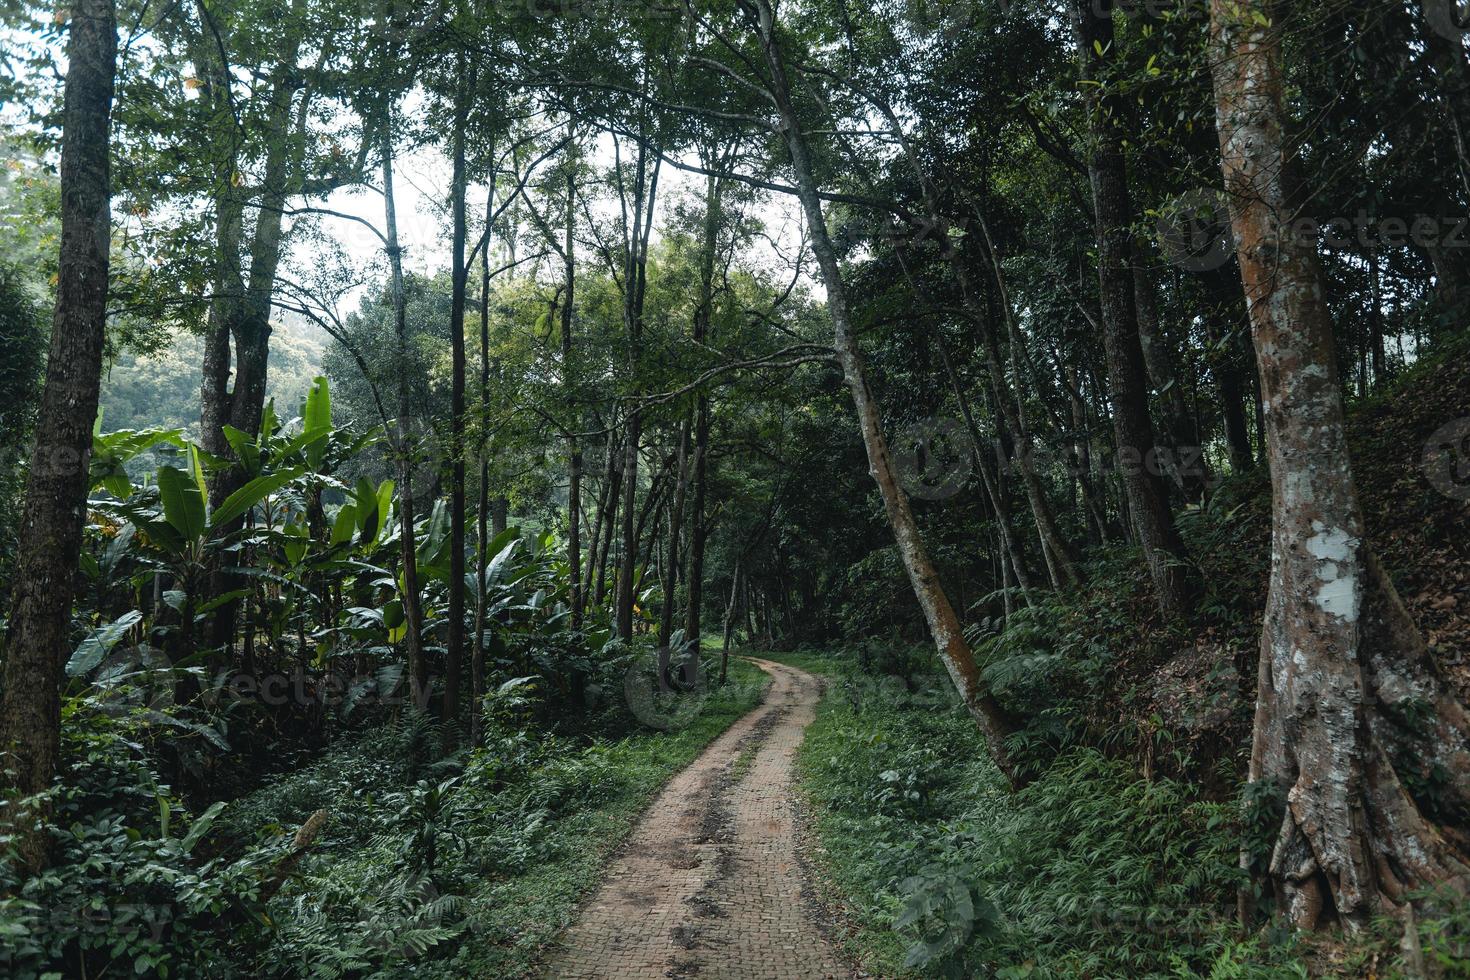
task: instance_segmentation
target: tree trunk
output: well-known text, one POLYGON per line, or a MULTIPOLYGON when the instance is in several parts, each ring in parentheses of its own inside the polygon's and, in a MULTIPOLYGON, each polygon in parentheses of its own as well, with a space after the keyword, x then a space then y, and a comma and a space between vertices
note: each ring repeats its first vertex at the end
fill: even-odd
MULTIPOLYGON (((989 316, 979 309, 958 251, 951 248, 951 264, 973 311, 981 333, 981 344, 995 397, 997 428, 1004 426, 1007 438, 1012 441, 1012 456, 1019 471, 1042 545, 1043 556, 1052 586, 1062 590, 1074 588, 1081 582, 1073 549, 1061 531, 1035 466, 1034 443, 1024 402, 1013 390, 1007 378, 998 337, 989 316)), ((996 300, 1013 349, 1023 343, 1015 319, 1000 259, 983 215, 977 213, 996 287, 996 300)))
POLYGON ((1409 891, 1446 880, 1462 882, 1470 869, 1411 797, 1400 777, 1406 765, 1424 771, 1434 764, 1461 819, 1470 781, 1465 713, 1450 695, 1385 575, 1364 542, 1365 530, 1348 455, 1333 336, 1313 241, 1295 234, 1288 219, 1304 201, 1285 133, 1280 36, 1266 0, 1213 0, 1211 7, 1214 83, 1224 176, 1263 388, 1273 490, 1273 563, 1262 638, 1250 779, 1282 794, 1286 807, 1267 873, 1281 907, 1295 925, 1310 930, 1334 920, 1360 926, 1374 914, 1401 909, 1409 891), (1411 700, 1422 714, 1417 736, 1398 727, 1411 700), (1416 742, 1422 756, 1394 750, 1416 742))
POLYGON ((606 598, 607 592, 606 573, 619 516, 623 484, 619 461, 621 441, 609 433, 607 478, 610 482, 607 507, 600 552, 596 568, 595 603, 600 606, 606 598))
MULTIPOLYGON (((293 103, 300 84, 296 73, 303 32, 304 3, 293 0, 270 77, 264 126, 265 158, 254 232, 249 246, 250 273, 247 285, 240 272, 245 195, 234 183, 238 178, 238 148, 242 138, 229 92, 232 79, 215 37, 203 41, 211 98, 223 100, 222 113, 228 131, 219 137, 228 147, 216 169, 218 222, 218 296, 212 305, 202 365, 201 444, 210 453, 228 459, 234 454, 222 432, 226 423, 251 436, 260 429, 267 386, 270 320, 283 239, 283 209, 292 185, 293 132, 305 131, 309 98, 304 94, 293 118, 293 103), (233 389, 229 388, 231 338, 235 344, 233 389)), ((231 651, 240 601, 224 602, 212 616, 209 645, 231 651)), ((211 504, 216 507, 246 482, 247 475, 237 466, 220 471, 210 482, 211 504)), ((226 569, 217 567, 210 578, 209 595, 223 594, 239 583, 226 569)), ((242 515, 220 531, 231 535, 245 525, 242 515)))
POLYGON ((663 602, 661 607, 657 643, 662 655, 666 651, 672 635, 676 592, 681 564, 680 545, 689 478, 688 460, 691 437, 692 421, 686 417, 680 425, 676 469, 676 488, 674 501, 670 516, 669 541, 667 555, 663 602))
POLYGON ((616 597, 616 620, 617 636, 626 643, 632 641, 638 549, 636 501, 640 428, 640 414, 635 409, 629 412, 625 434, 622 495, 624 499, 621 533, 622 549, 618 570, 616 597))
MULTIPOLYGON (((493 228, 496 174, 492 172, 486 204, 484 241, 481 247, 479 326, 480 351, 479 366, 479 407, 480 411, 477 528, 476 604, 471 666, 470 742, 472 746, 479 744, 482 732, 482 703, 485 692, 484 656, 488 598, 486 588, 488 561, 490 496, 489 491, 489 451, 488 427, 490 395, 490 333, 489 329, 490 249, 493 228)), ((490 155, 494 159, 493 146, 490 155)))
POLYGON ((430 694, 428 665, 423 651, 421 631, 422 621, 417 566, 413 482, 411 418, 406 311, 401 249, 398 238, 393 183, 393 143, 394 111, 391 103, 384 119, 381 139, 383 196, 385 209, 386 251, 389 258, 398 368, 396 447, 400 528, 400 549, 403 611, 405 619, 405 637, 410 695, 419 708, 425 707, 430 694))
POLYGON ((1254 467, 1255 460, 1245 408, 1247 380, 1244 376, 1235 339, 1243 298, 1238 277, 1231 275, 1228 267, 1204 273, 1205 282, 1213 302, 1213 309, 1204 316, 1206 332, 1214 348, 1211 370, 1218 387, 1228 455, 1233 472, 1242 473, 1254 467))
MULTIPOLYGON (((1030 578, 1025 565, 1020 543, 1014 530, 1008 499, 1001 474, 994 465, 968 396, 956 370, 943 336, 937 328, 930 328, 932 343, 939 354, 948 384, 960 410, 972 443, 974 455, 981 471, 983 487, 1002 540, 1012 556, 1021 590, 1029 605, 1030 578)), ((937 306, 917 279, 910 275, 910 283, 924 304, 934 310, 937 306)), ((900 263, 905 262, 901 247, 898 253, 900 263)), ((905 263, 905 273, 909 271, 905 263)))
POLYGON ((12 831, 21 866, 36 871, 47 862, 46 830, 34 830, 34 821, 48 817, 50 811, 15 813, 16 800, 50 788, 58 762, 60 727, 60 684, 69 649, 70 608, 76 588, 86 506, 93 423, 97 415, 108 289, 110 237, 110 126, 117 48, 115 14, 111 0, 80 0, 71 6, 64 97, 61 172, 61 234, 56 301, 44 389, 39 410, 20 527, 4 667, 4 686, 0 714, 0 747, 11 753, 6 766, 15 772, 9 790, 12 831))
POLYGON ((465 139, 474 74, 467 66, 464 54, 459 55, 458 76, 452 142, 451 212, 452 216, 451 349, 451 417, 450 421, 451 497, 450 569, 448 595, 448 622, 443 709, 445 719, 452 724, 458 721, 465 642, 465 553, 466 537, 465 396, 466 374, 465 319, 468 272, 465 253, 467 231, 466 208, 467 184, 465 139))
POLYGON ((1460 179, 1458 191, 1463 193, 1465 200, 1470 200, 1470 66, 1467 62, 1463 42, 1467 29, 1458 0, 1421 0, 1421 36, 1435 75, 1437 94, 1444 110, 1444 118, 1448 120, 1457 159, 1460 179))
POLYGON ((964 636, 962 626, 943 589, 915 523, 907 497, 899 483, 882 429, 878 407, 868 385, 865 367, 850 320, 845 283, 830 239, 803 125, 793 105, 785 62, 776 33, 775 12, 766 0, 754 0, 759 38, 771 77, 771 88, 781 119, 781 128, 795 176, 797 190, 807 221, 834 328, 834 347, 853 399, 873 478, 878 484, 902 560, 935 641, 937 650, 966 706, 982 732, 996 765, 1014 784, 1020 781, 1004 741, 1012 727, 999 705, 982 686, 979 670, 964 636))
POLYGON ((732 584, 723 624, 723 631, 721 661, 719 683, 722 687, 727 682, 729 657, 732 641, 734 621, 740 590, 742 571, 741 563, 737 562, 732 575, 732 584))
MULTIPOLYGON (((1116 95, 1104 94, 1099 84, 1084 85, 1092 144, 1087 163, 1095 210, 1103 336, 1114 427, 1122 477, 1143 554, 1153 581, 1158 603, 1165 612, 1184 613, 1192 603, 1193 582, 1181 564, 1186 552, 1172 519, 1166 488, 1157 463, 1159 450, 1149 413, 1145 369, 1131 267, 1135 260, 1131 238, 1134 215, 1127 182, 1119 120, 1122 108, 1116 95)), ((1099 10, 1086 0, 1078 0, 1075 11, 1082 80, 1095 83, 1103 65, 1113 54, 1114 32, 1111 3, 1105 0, 1099 10)))
MULTIPOLYGON (((640 138, 636 171, 632 220, 627 229, 624 282, 624 314, 630 374, 637 375, 637 355, 642 333, 645 295, 648 239, 655 210, 660 158, 654 162, 651 177, 648 172, 645 142, 640 138)), ((636 404, 630 406, 626 422, 623 491, 624 505, 622 531, 623 550, 618 574, 616 622, 618 637, 626 643, 632 641, 637 568, 639 545, 634 506, 638 482, 638 458, 641 436, 641 411, 636 404)))
POLYGON ((1139 262, 1135 262, 1132 272, 1140 344, 1147 375, 1155 392, 1168 443, 1167 470, 1187 500, 1197 502, 1204 501, 1209 481, 1209 475, 1187 401, 1175 370, 1173 353, 1159 323, 1156 287, 1151 277, 1139 262))
MULTIPOLYGON (((583 458, 577 435, 573 432, 568 439, 568 562, 572 628, 579 628, 582 622, 584 601, 581 580, 581 485, 583 458)), ((561 344, 563 384, 569 396, 573 395, 572 387, 575 372, 572 363, 575 296, 575 201, 576 193, 574 171, 569 167, 566 178, 565 242, 563 252, 565 267, 565 296, 561 320, 561 344)), ((581 420, 579 416, 573 420, 573 429, 579 428, 581 420)))
MULTIPOLYGON (((707 528, 705 524, 710 428, 710 399, 702 389, 696 397, 694 426, 693 485, 685 631, 685 639, 693 656, 697 657, 702 629, 703 577, 707 528)), ((696 345, 707 343, 713 316, 713 285, 717 261, 718 235, 721 223, 722 184, 719 178, 711 176, 707 179, 701 243, 699 293, 693 326, 693 338, 696 345)))

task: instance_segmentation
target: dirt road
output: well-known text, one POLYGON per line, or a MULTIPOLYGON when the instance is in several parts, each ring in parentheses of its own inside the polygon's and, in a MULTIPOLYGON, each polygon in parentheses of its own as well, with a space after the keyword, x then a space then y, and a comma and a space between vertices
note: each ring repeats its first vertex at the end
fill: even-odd
POLYGON ((781 664, 752 659, 773 681, 764 703, 737 722, 666 786, 634 831, 597 892, 562 938, 563 949, 552 961, 550 976, 567 980, 667 980, 671 978, 718 978, 722 980, 816 980, 853 976, 817 928, 814 909, 805 894, 793 799, 794 757, 820 697, 820 682, 808 673, 781 664))

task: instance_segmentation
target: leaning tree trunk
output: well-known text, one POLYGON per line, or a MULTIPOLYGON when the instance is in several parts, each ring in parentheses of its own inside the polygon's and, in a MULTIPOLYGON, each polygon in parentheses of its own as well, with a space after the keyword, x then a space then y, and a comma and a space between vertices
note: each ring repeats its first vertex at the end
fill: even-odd
MULTIPOLYGON (((1035 465, 1033 435, 1024 401, 1008 382, 997 333, 968 280, 963 260, 957 249, 946 245, 952 267, 981 333, 981 346, 993 390, 996 411, 993 415, 998 429, 1003 425, 1012 444, 1014 457, 1034 519, 1049 577, 1054 586, 1064 590, 1076 587, 1081 581, 1073 548, 1060 529, 1035 465)), ((1013 350, 1023 343, 1015 318, 1002 264, 983 214, 976 215, 985 242, 987 259, 995 281, 995 298, 1013 350)))
POLYGON ((1442 881, 1456 882, 1463 892, 1470 867, 1408 792, 1405 777, 1437 773, 1442 812, 1465 814, 1470 771, 1465 711, 1452 697, 1365 539, 1363 516, 1352 479, 1333 339, 1313 241, 1293 232, 1289 219, 1304 201, 1285 134, 1280 38, 1268 0, 1213 0, 1211 8, 1215 92, 1223 168, 1263 389, 1273 495, 1273 563, 1263 631, 1250 779, 1282 793, 1286 804, 1267 873, 1281 907, 1297 926, 1310 929, 1334 920, 1354 925, 1402 907, 1410 891, 1442 881), (1401 727, 1412 714, 1417 732, 1401 727))
POLYGON ((1421 37, 1434 72, 1436 89, 1454 145, 1460 178, 1458 190, 1470 200, 1470 66, 1467 61, 1462 39, 1470 25, 1465 25, 1459 0, 1420 0, 1421 37))
POLYGON ((845 284, 827 228, 806 136, 793 102, 785 61, 776 32, 775 13, 767 0, 755 0, 756 25, 781 121, 781 128, 795 176, 798 193, 812 237, 811 245, 827 295, 828 310, 833 324, 835 350, 853 399, 873 478, 879 488, 901 557, 939 653, 965 705, 980 728, 996 766, 1015 784, 1021 781, 1005 742, 1013 727, 1000 706, 984 688, 977 663, 963 635, 962 625, 947 597, 925 547, 897 474, 882 430, 879 409, 868 383, 865 366, 851 323, 845 284))
MULTIPOLYGON (((1119 117, 1122 107, 1116 95, 1104 94, 1100 85, 1088 84, 1085 88, 1092 146, 1087 161, 1095 211, 1103 337, 1115 435, 1123 484, 1159 605, 1165 612, 1184 613, 1190 605, 1193 584, 1182 563, 1186 551, 1173 522, 1167 491, 1157 465, 1158 451, 1149 410, 1145 369, 1131 268, 1135 258, 1131 242, 1133 209, 1127 182, 1119 117)), ((1087 0, 1078 0, 1075 12, 1083 81, 1094 82, 1106 59, 1113 55, 1115 42, 1111 3, 1104 0, 1099 10, 1087 0)))
POLYGON ((0 714, 0 747, 11 753, 5 765, 14 772, 7 812, 21 865, 35 871, 46 863, 46 834, 35 825, 47 812, 15 812, 17 800, 49 789, 58 762, 60 727, 60 683, 67 654, 70 612, 82 544, 93 424, 97 414, 105 324, 110 249, 110 124, 117 50, 115 14, 111 0, 79 0, 71 8, 64 101, 61 171, 61 236, 56 303, 45 384, 38 417, 20 529, 4 668, 4 686, 0 714))

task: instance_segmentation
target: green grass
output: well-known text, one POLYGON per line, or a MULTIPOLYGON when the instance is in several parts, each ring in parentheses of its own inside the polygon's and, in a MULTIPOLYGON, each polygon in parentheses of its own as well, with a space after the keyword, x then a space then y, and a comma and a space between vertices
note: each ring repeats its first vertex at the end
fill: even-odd
POLYGON ((1024 792, 1012 794, 986 756, 982 739, 965 713, 889 687, 855 705, 847 658, 809 654, 781 660, 848 676, 830 687, 798 755, 798 768, 824 851, 817 856, 820 874, 851 912, 847 950, 872 974, 889 977, 990 976, 1009 978, 1195 976, 1288 977, 1302 974, 1296 952, 1234 942, 1230 920, 1237 852, 1231 805, 1202 800, 1186 785, 1159 778, 1145 783, 1126 764, 1083 749, 1065 755, 1024 792), (896 925, 907 911, 916 924, 905 929, 896 925), (913 956, 921 940, 930 946, 913 956))
POLYGON ((258 834, 276 841, 318 808, 329 811, 329 823, 291 880, 252 927, 230 933, 228 962, 217 963, 217 975, 254 977, 341 976, 516 979, 539 975, 559 933, 574 919, 580 903, 602 878, 610 857, 666 782, 761 699, 767 675, 743 660, 731 660, 729 684, 712 690, 684 727, 671 733, 640 729, 618 738, 549 734, 529 718, 535 702, 506 700, 481 749, 445 755, 442 728, 422 718, 384 727, 231 806, 221 834, 238 851, 258 834))
POLYGON ((610 782, 593 807, 559 815, 547 830, 546 857, 521 873, 486 882, 466 897, 467 930, 453 959, 419 964, 403 975, 511 979, 535 976, 556 936, 573 920, 580 902, 600 882, 609 858, 665 783, 740 717, 759 704, 765 674, 744 661, 731 658, 729 687, 712 693, 699 717, 679 732, 637 734, 605 746, 598 761, 599 769, 610 775, 610 782))

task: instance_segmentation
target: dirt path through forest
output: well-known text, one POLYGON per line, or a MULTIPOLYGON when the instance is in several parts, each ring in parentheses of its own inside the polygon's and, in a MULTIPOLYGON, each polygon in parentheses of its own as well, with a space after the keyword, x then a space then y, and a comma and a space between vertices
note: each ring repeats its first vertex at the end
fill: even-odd
POLYGON ((752 658, 773 680, 764 702, 725 732, 662 790, 610 868, 607 878, 562 939, 563 950, 553 959, 550 975, 564 980, 702 978, 726 980, 820 980, 854 975, 819 931, 798 855, 797 820, 793 801, 794 757, 820 697, 821 684, 813 675, 785 665, 752 658))

